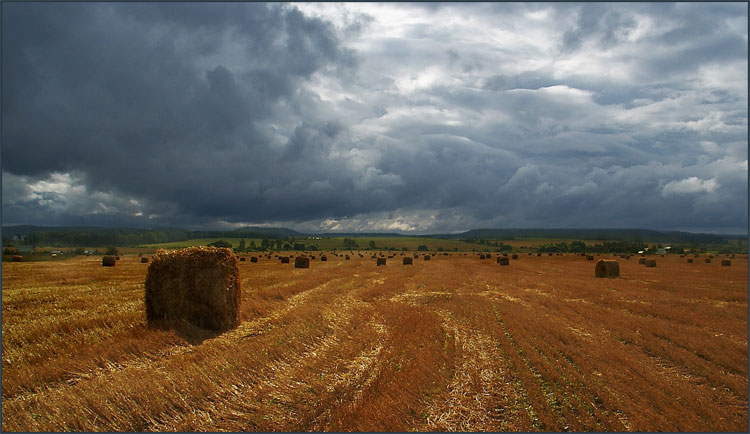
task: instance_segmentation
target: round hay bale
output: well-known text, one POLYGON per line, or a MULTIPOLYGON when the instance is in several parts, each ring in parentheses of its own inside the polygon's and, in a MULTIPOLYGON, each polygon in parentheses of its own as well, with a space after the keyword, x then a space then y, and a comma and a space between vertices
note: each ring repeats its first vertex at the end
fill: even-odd
POLYGON ((115 266, 116 262, 115 256, 104 256, 102 259, 102 266, 115 266))
POLYGON ((656 267, 656 263, 655 259, 650 259, 646 261, 645 266, 648 267, 656 267))
POLYGON ((511 259, 518 259, 518 254, 512 254, 511 259))
POLYGON ((430 255, 425 255, 424 258, 425 261, 429 261, 431 259, 430 255))
POLYGON ((139 262, 143 263, 147 263, 149 262, 149 258, 147 257, 141 257, 141 261, 139 262))
POLYGON ((693 258, 688 258, 687 261, 687 263, 692 263, 694 262, 693 258))
POLYGON ((327 261, 327 256, 321 256, 320 260, 323 261, 327 261))
POLYGON ((245 262, 246 260, 246 258, 244 257, 240 257, 240 261, 242 262, 245 262))
POLYGON ((721 266, 731 266, 731 260, 729 259, 722 259, 721 262, 721 266))
POLYGON ((22 256, 18 255, 14 255, 11 261, 14 262, 22 262, 23 258, 22 256))
POLYGON ((646 264, 647 259, 643 257, 641 259, 640 257, 638 263, 641 264, 646 264))
POLYGON ((593 261, 594 258, 593 255, 587 255, 586 258, 587 260, 592 261, 593 261))
POLYGON ((595 270, 595 276, 598 278, 612 278, 619 277, 620 272, 619 263, 615 260, 600 260, 596 263, 595 270))
POLYGON ((258 262, 258 258, 254 256, 249 258, 251 263, 256 263, 258 262))
POLYGON ((376 259, 376 266, 385 266, 386 264, 386 258, 383 258, 381 257, 376 259))
POLYGON ((705 263, 711 263, 711 258, 705 258, 705 263))
POLYGON ((286 256, 283 256, 279 257, 280 261, 282 264, 286 264, 290 263, 290 258, 286 256))
POLYGON ((509 258, 504 256, 502 257, 498 257, 497 259, 497 263, 502 266, 506 266, 509 265, 509 258))
POLYGON ((145 284, 145 301, 147 322, 151 324, 165 320, 183 320, 200 328, 223 331, 234 328, 240 323, 240 309, 241 291, 237 258, 229 248, 201 247, 191 247, 183 249, 155 255, 148 269, 145 284))
POLYGON ((310 262, 309 258, 303 257, 299 257, 295 258, 295 268, 309 268, 310 264, 310 262))
POLYGON ((403 265, 413 265, 413 259, 410 257, 404 257, 403 260, 403 265))

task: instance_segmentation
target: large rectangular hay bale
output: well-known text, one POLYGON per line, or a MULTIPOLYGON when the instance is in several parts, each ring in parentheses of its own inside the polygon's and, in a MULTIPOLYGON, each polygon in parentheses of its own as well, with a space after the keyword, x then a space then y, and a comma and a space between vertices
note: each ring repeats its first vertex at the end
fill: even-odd
POLYGON ((646 267, 656 267, 656 261, 654 259, 650 259, 646 261, 645 264, 646 267))
POLYGON ((116 262, 115 256, 111 256, 107 255, 109 256, 104 256, 102 259, 102 266, 115 266, 116 262))
POLYGON ((413 259, 410 257, 404 257, 403 260, 403 265, 413 265, 413 259))
POLYGON ((619 277, 620 271, 619 267, 619 263, 615 260, 599 260, 595 266, 595 276, 598 278, 610 278, 619 277))
POLYGON ((237 257, 227 248, 203 247, 191 247, 175 251, 161 251, 154 255, 148 269, 145 284, 145 294, 146 316, 149 324, 167 320, 184 320, 196 326, 206 329, 225 331, 236 327, 240 321, 239 313, 241 292, 237 257))
POLYGON ((141 257, 140 262, 143 263, 147 263, 149 262, 149 258, 147 257, 141 257))
POLYGON ((386 264, 386 258, 377 258, 376 261, 376 266, 385 266, 386 264))
POLYGON ((510 265, 509 264, 509 258, 507 257, 498 257, 497 259, 497 263, 502 266, 510 265))
POLYGON ((250 257, 250 262, 252 263, 256 263, 258 262, 258 258, 254 256, 250 257))
POLYGON ((727 259, 722 259, 721 261, 721 265, 724 266, 731 266, 731 260, 727 259))

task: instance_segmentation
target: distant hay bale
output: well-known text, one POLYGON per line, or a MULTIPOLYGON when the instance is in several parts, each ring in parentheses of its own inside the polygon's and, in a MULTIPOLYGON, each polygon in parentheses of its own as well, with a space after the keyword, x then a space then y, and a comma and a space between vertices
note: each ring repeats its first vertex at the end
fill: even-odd
POLYGON ((594 258, 593 255, 586 255, 586 260, 593 261, 594 258))
POLYGON ((309 268, 310 264, 310 262, 309 258, 305 257, 299 257, 295 258, 295 268, 309 268))
POLYGON ((155 255, 148 269, 145 284, 145 300, 147 321, 150 325, 163 320, 182 320, 201 328, 219 331, 225 331, 236 327, 240 321, 240 308, 241 292, 237 257, 227 248, 203 247, 190 247, 183 249, 155 255))
POLYGON ((321 261, 327 261, 327 256, 321 256, 321 261))
POLYGON ((107 255, 109 256, 104 256, 102 259, 102 266, 115 266, 116 262, 115 256, 111 256, 107 255))
POLYGON ((694 262, 693 258, 688 258, 687 261, 687 263, 692 263, 694 262))
POLYGON ((429 261, 431 258, 431 256, 429 255, 424 255, 424 259, 425 261, 429 261))
POLYGON ((645 257, 639 258, 638 264, 639 263, 640 264, 646 264, 647 259, 645 257))
POLYGON ((498 257, 497 259, 497 263, 502 266, 506 266, 509 265, 509 258, 504 256, 502 257, 498 257))
POLYGON ((650 259, 646 261, 645 266, 648 267, 656 267, 656 263, 655 259, 650 259))
POLYGON ((485 259, 485 255, 484 254, 480 254, 479 257, 480 261, 481 260, 485 259))
POLYGON ((502 253, 502 256, 507 257, 508 255, 508 253, 502 253))
POLYGON ((12 262, 22 262, 23 258, 22 256, 18 255, 14 255, 12 258, 12 262))
POLYGON ((139 262, 143 263, 147 263, 149 262, 149 258, 147 257, 141 257, 141 261, 139 262))
POLYGON ((386 264, 386 258, 383 258, 381 257, 376 259, 376 266, 385 266, 386 264))
POLYGON ((286 264, 290 263, 290 258, 286 256, 282 256, 280 257, 279 258, 281 263, 286 264))
POLYGON ((514 259, 518 259, 518 254, 512 254, 511 258, 514 259))
POLYGON ((254 256, 249 258, 251 263, 256 263, 258 262, 258 258, 254 256))
POLYGON ((538 252, 536 256, 539 257, 543 256, 542 255, 542 253, 538 252))
POLYGON ((413 259, 410 257, 404 257, 403 260, 403 265, 413 265, 413 259))
POLYGON ((595 270, 595 276, 598 278, 614 278, 619 276, 620 272, 619 263, 615 260, 600 260, 596 263, 595 270))
POLYGON ((705 263, 711 263, 711 258, 705 258, 705 263))
POLYGON ((721 266, 731 266, 731 260, 729 259, 722 259, 721 264, 721 266))
POLYGON ((246 260, 246 258, 245 257, 241 257, 239 258, 241 262, 245 262, 246 260))
POLYGON ((548 256, 553 256, 553 253, 548 253, 548 256))

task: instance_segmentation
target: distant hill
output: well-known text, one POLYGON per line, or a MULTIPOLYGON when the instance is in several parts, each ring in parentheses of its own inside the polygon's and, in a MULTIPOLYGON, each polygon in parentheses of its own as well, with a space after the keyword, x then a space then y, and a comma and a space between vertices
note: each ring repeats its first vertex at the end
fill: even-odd
POLYGON ((663 231, 640 229, 474 229, 462 233, 446 235, 435 235, 433 237, 461 239, 501 239, 524 238, 552 238, 586 240, 638 241, 643 242, 678 243, 723 243, 730 239, 748 238, 745 236, 723 235, 694 233, 678 231, 663 231))

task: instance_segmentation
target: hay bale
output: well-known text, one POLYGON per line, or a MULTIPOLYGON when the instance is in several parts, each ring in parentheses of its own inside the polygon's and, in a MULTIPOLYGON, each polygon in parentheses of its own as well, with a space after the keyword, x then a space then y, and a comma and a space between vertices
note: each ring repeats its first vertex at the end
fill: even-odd
POLYGON ((18 255, 14 255, 12 258, 12 262, 22 262, 23 258, 22 256, 18 255))
POLYGON ((484 260, 485 259, 485 255, 484 254, 480 254, 479 257, 480 260, 484 260))
POLYGON ((536 256, 539 257, 543 256, 542 255, 542 253, 538 252, 536 256))
POLYGON ((596 263, 595 270, 595 276, 598 278, 612 278, 619 277, 620 272, 619 263, 615 260, 600 260, 596 263))
POLYGON ((283 256, 279 257, 280 261, 282 264, 286 264, 290 263, 290 258, 286 256, 283 256))
POLYGON ((639 258, 638 264, 639 263, 640 264, 646 264, 647 259, 645 257, 639 258))
POLYGON ((376 259, 376 266, 385 266, 386 264, 386 258, 383 258, 381 257, 376 259))
POLYGON ((345 255, 345 260, 350 260, 350 256, 349 255, 345 255))
POLYGON ((655 259, 650 259, 646 261, 645 266, 648 267, 656 267, 656 263, 655 259))
POLYGON ((241 262, 245 262, 246 260, 246 258, 245 257, 241 257, 239 258, 241 262))
POLYGON ((102 259, 102 266, 115 266, 116 262, 115 256, 104 256, 102 259))
POLYGON ((413 265, 413 259, 410 257, 404 257, 403 260, 403 265, 413 265))
POLYGON ((721 266, 731 266, 731 260, 729 259, 722 259, 721 262, 721 266))
POLYGON ((693 258, 688 258, 687 261, 687 263, 692 263, 694 262, 693 258))
POLYGON ((424 258, 425 261, 429 261, 431 259, 430 255, 425 255, 424 258))
POLYGON ((498 257, 497 259, 497 263, 502 266, 506 266, 509 265, 509 258, 507 257, 498 257))
POLYGON ((249 258, 251 263, 256 263, 258 262, 258 258, 254 256, 249 258))
POLYGON ((593 261, 594 258, 593 255, 586 255, 586 260, 593 261))
POLYGON ((327 256, 321 256, 320 260, 323 261, 327 261, 327 256))
POLYGON ((299 257, 295 258, 295 268, 309 268, 310 264, 310 262, 309 258, 305 257, 299 257))
POLYGON ((553 256, 553 253, 548 253, 548 256, 553 256))
POLYGON ((139 262, 143 263, 147 263, 149 262, 149 258, 147 257, 141 257, 141 261, 139 262))
POLYGON ((705 263, 711 263, 711 258, 705 258, 705 263))
POLYGON ((191 247, 180 250, 156 254, 148 269, 145 284, 145 300, 147 321, 151 325, 164 320, 183 320, 200 328, 223 331, 235 328, 240 323, 240 308, 241 292, 237 257, 227 248, 203 247, 191 247))

